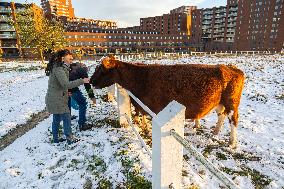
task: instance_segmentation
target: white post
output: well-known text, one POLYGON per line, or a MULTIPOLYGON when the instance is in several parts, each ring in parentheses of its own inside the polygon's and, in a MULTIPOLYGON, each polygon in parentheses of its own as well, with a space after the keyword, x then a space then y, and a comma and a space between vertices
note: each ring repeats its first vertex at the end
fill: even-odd
POLYGON ((114 101, 115 99, 115 84, 110 86, 109 86, 107 90, 108 92, 108 101, 114 101))
MULTIPOLYGON (((118 111, 119 115, 124 115, 126 114, 130 119, 131 117, 131 111, 130 98, 126 90, 119 85, 117 84, 116 83, 117 87, 117 93, 118 111)), ((127 126, 128 124, 128 122, 125 116, 120 116, 120 125, 123 126, 127 126)))
POLYGON ((184 137, 185 107, 177 102, 173 100, 167 107, 160 112, 157 116, 153 117, 152 136, 152 172, 153 176, 152 181, 152 189, 167 189, 170 187, 177 189, 182 189, 182 174, 183 152, 183 147, 175 138, 170 135, 170 131, 173 129, 183 137, 184 137))

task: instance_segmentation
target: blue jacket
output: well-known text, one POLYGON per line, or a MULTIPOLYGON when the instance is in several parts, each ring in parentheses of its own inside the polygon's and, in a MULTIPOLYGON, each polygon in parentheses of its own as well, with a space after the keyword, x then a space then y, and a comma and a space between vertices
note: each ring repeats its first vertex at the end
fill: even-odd
MULTIPOLYGON (((70 65, 69 78, 70 81, 73 81, 79 79, 88 78, 88 72, 87 67, 86 67, 79 63, 74 63, 70 65)), ((84 86, 87 92, 90 99, 94 98, 94 94, 91 85, 89 83, 85 83, 84 86)), ((73 93, 71 92, 79 91, 79 89, 80 88, 76 87, 69 90, 69 92, 73 93)))

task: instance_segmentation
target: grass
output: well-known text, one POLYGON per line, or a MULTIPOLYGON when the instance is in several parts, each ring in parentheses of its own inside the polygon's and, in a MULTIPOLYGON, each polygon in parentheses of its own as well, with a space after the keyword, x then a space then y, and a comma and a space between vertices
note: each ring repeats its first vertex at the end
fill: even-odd
POLYGON ((239 160, 243 160, 247 162, 248 161, 260 161, 261 159, 261 157, 258 157, 248 153, 243 152, 245 153, 235 153, 233 154, 233 158, 239 160))
POLYGON ((260 94, 258 93, 253 96, 248 97, 248 99, 253 100, 251 101, 256 101, 260 102, 265 103, 268 101, 268 97, 263 94, 260 94))
POLYGON ((270 184, 272 180, 267 176, 262 174, 258 171, 242 165, 241 170, 238 171, 230 168, 224 167, 222 169, 225 173, 236 176, 243 176, 250 177, 256 189, 260 189, 264 188, 270 184))
POLYGON ((89 123, 94 125, 94 127, 99 128, 100 128, 107 125, 108 126, 112 127, 113 128, 121 128, 120 124, 118 119, 114 119, 104 118, 105 119, 96 120, 98 119, 94 120, 90 120, 89 123))
POLYGON ((130 157, 128 155, 128 151, 124 149, 125 150, 121 150, 114 154, 116 158, 120 160, 123 168, 122 172, 126 177, 126 181, 124 184, 127 189, 136 189, 140 188, 147 189, 151 189, 152 187, 151 182, 146 179, 145 178, 145 177, 141 175, 139 165, 138 167, 136 166, 140 164, 140 162, 138 158, 130 159, 130 157))
MULTIPOLYGON (((105 189, 114 188, 119 188, 136 189, 140 188, 151 189, 151 182, 146 179, 140 172, 140 162, 138 158, 131 158, 127 139, 124 132, 119 140, 114 142, 110 140, 111 146, 115 145, 119 143, 123 143, 123 147, 114 152, 112 156, 119 162, 121 162, 122 167, 121 171, 125 178, 124 183, 112 183, 111 179, 104 173, 108 170, 108 166, 102 157, 98 155, 93 155, 88 161, 87 168, 88 174, 92 175, 93 179, 95 179, 97 183, 97 188, 105 189)), ((115 133, 119 130, 113 128, 118 126, 118 120, 101 119, 103 120, 96 120, 96 124, 111 126, 107 130, 107 132, 111 132, 115 133)), ((101 144, 99 143, 93 145, 94 148, 101 148, 101 144)), ((74 160, 74 164, 76 164, 76 160, 74 160)))
POLYGON ((220 152, 217 152, 216 155, 219 160, 227 160, 227 159, 226 155, 220 152))
POLYGON ((283 94, 276 96, 274 97, 278 100, 284 100, 284 92, 283 94))
POLYGON ((21 65, 16 66, 18 67, 14 67, 8 68, 4 66, 0 66, 0 73, 13 71, 22 72, 26 72, 40 70, 45 69, 41 66, 35 66, 25 67, 21 65))

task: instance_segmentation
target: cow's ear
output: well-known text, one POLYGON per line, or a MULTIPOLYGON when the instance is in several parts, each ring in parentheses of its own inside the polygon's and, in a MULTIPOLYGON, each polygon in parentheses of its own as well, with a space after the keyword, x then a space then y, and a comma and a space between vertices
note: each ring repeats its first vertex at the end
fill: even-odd
POLYGON ((110 56, 108 57, 107 57, 102 60, 102 65, 103 63, 104 68, 109 69, 117 67, 118 62, 116 61, 114 56, 110 56))

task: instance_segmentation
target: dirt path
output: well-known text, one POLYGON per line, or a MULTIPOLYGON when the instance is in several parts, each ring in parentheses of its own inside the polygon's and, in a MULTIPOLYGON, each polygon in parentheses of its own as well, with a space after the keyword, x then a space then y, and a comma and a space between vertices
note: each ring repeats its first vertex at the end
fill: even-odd
POLYGON ((50 115, 46 110, 42 110, 44 111, 39 112, 31 117, 26 123, 18 125, 14 130, 12 130, 1 138, 0 139, 0 151, 2 150, 12 143, 18 138, 25 134, 27 132, 35 127, 40 122, 49 117, 50 115))

